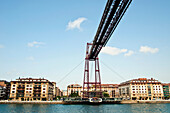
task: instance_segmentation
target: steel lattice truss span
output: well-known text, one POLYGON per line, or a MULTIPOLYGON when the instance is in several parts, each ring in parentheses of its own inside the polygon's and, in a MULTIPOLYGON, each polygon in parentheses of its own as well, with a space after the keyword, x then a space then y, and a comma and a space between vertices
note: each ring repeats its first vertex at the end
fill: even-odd
POLYGON ((112 34, 116 28, 121 19, 129 6, 132 1, 133 0, 108 0, 106 6, 101 20, 96 34, 93 41, 93 44, 90 51, 88 58, 90 60, 95 60, 97 57, 103 46, 104 47, 106 45, 112 34))

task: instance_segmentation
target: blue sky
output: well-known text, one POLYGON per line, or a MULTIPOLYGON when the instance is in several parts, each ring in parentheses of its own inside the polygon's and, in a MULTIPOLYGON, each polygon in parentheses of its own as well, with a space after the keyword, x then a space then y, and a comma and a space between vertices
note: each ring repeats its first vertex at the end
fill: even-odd
MULTIPOLYGON (((43 77, 56 82, 60 80, 85 58, 85 53, 86 43, 92 41, 97 30, 106 2, 106 0, 35 0, 7 0, 1 0, 0 3, 0 79, 10 80, 14 80, 20 77, 34 77, 38 78, 43 77)), ((106 47, 99 56, 101 62, 100 64, 102 80, 102 83, 119 83, 130 79, 142 77, 153 78, 160 80, 162 82, 169 82, 170 76, 169 77, 170 71, 169 69, 170 65, 170 43, 170 14, 170 1, 166 0, 163 2, 159 0, 133 0, 132 3, 113 34, 106 47), (102 62, 118 73, 122 78, 102 64, 102 62)), ((84 69, 84 61, 79 67, 70 74, 64 80, 56 84, 62 89, 66 89, 67 84, 76 83, 82 84, 84 69)))

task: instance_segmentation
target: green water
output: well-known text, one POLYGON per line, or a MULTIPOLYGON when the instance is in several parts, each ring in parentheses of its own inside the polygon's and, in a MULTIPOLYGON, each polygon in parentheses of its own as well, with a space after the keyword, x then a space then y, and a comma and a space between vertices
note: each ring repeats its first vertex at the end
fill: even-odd
POLYGON ((120 104, 96 105, 64 105, 56 104, 58 105, 43 104, 37 105, 39 104, 1 104, 0 107, 0 113, 170 113, 170 104, 120 104))

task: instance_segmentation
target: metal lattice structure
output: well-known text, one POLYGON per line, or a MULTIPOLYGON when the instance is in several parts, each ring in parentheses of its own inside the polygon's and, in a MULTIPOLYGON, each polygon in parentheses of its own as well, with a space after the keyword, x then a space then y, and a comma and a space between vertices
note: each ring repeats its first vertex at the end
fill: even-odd
POLYGON ((102 17, 97 31, 92 44, 87 43, 86 55, 85 62, 84 80, 83 87, 83 97, 89 97, 91 92, 90 91, 90 85, 94 85, 95 89, 93 92, 100 96, 101 94, 101 82, 99 66, 99 62, 98 55, 103 47, 106 45, 111 36, 115 30, 121 19, 132 1, 133 0, 108 0, 102 17), (89 79, 89 61, 95 61, 95 82, 90 82, 89 79), (91 46, 91 48, 88 47, 91 46), (98 86, 99 88, 96 87, 98 86), (98 91, 96 90, 99 89, 98 91))
POLYGON ((89 60, 93 60, 96 59, 103 46, 105 46, 110 38, 112 34, 115 30, 118 24, 123 16, 125 12, 129 6, 132 0, 108 0, 106 6, 101 20, 96 34, 94 38, 92 47, 89 54, 89 60))
POLYGON ((87 98, 95 96, 96 97, 102 97, 101 85, 100 70, 99 65, 99 61, 98 57, 94 60, 93 61, 95 64, 95 82, 91 82, 90 79, 89 74, 90 76, 89 70, 90 72, 89 65, 89 61, 90 63, 89 56, 89 50, 91 45, 92 47, 92 44, 91 43, 87 43, 86 53, 85 64, 84 76, 83 91, 83 97, 89 97, 87 98), (94 90, 90 90, 90 87, 94 87, 94 90), (98 85, 98 89, 97 87, 98 85))

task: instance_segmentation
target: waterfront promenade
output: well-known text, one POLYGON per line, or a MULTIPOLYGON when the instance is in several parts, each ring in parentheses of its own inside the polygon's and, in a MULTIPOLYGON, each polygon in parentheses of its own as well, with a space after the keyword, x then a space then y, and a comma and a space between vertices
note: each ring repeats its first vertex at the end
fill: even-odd
POLYGON ((65 102, 61 101, 0 101, 0 104, 62 104, 65 102))
MULTIPOLYGON (((63 101, 0 101, 0 104, 67 104, 63 101)), ((124 100, 119 103, 120 104, 159 104, 164 103, 162 104, 166 103, 170 103, 170 100, 133 100, 135 101, 131 100, 124 100)), ((103 104, 114 104, 112 103, 108 103, 110 102, 106 103, 103 104)), ((72 103, 70 104, 75 104, 73 103, 72 103)), ((81 102, 80 104, 82 104, 81 102)))

